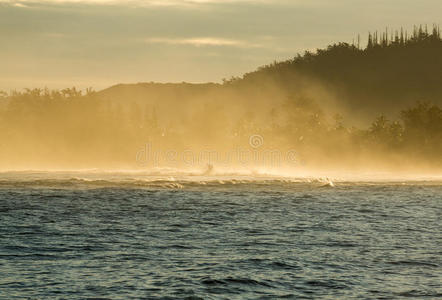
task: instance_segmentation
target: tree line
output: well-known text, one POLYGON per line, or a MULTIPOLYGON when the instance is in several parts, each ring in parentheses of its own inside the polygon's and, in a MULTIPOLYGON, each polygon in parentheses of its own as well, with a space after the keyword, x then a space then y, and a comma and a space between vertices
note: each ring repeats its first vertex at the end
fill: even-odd
POLYGON ((177 117, 172 124, 165 112, 157 112, 157 107, 128 101, 125 106, 104 99, 91 89, 84 93, 74 88, 61 90, 46 90, 34 89, 2 95, 0 101, 0 159, 4 162, 11 160, 32 161, 45 160, 60 163, 71 161, 88 165, 98 163, 134 163, 134 154, 144 143, 149 142, 160 148, 182 150, 203 145, 228 148, 239 147, 247 148, 248 136, 255 134, 263 135, 269 149, 295 149, 309 161, 317 159, 335 161, 375 155, 380 159, 394 156, 409 161, 422 161, 441 166, 442 162, 442 110, 438 105, 427 102, 419 102, 401 111, 398 119, 392 120, 381 114, 365 128, 357 128, 338 114, 332 114, 311 99, 305 98, 288 99, 268 112, 265 120, 255 114, 253 107, 235 116, 219 117, 215 103, 209 101, 204 108, 192 114, 190 124, 177 117), (198 137, 197 133, 202 127, 209 128, 208 135, 198 137))

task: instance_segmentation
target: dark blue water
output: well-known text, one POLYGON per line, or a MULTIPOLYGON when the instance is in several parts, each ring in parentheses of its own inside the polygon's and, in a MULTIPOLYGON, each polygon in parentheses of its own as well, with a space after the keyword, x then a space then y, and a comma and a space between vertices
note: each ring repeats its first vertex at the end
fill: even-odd
POLYGON ((192 182, 120 185, 102 181, 79 185, 77 179, 70 182, 0 182, 0 299, 322 299, 390 299, 394 298, 433 299, 442 298, 442 186, 438 183, 377 184, 357 183, 337 183, 335 187, 326 187, 316 183, 273 181, 251 182, 192 182))

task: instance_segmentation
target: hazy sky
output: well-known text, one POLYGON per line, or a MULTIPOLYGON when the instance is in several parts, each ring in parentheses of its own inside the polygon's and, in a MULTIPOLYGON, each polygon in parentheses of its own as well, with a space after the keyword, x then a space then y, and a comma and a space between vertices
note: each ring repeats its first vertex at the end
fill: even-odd
POLYGON ((336 41, 351 41, 360 33, 365 37, 369 30, 381 30, 387 26, 411 28, 413 24, 426 24, 441 23, 442 0, 198 0, 132 0, 127 1, 107 0, 0 0, 0 89, 6 90, 25 87, 44 87, 57 88, 71 86, 103 88, 118 83, 155 81, 164 82, 200 82, 211 81, 218 82, 233 75, 237 76, 270 62, 293 57, 299 52, 324 46, 336 41))

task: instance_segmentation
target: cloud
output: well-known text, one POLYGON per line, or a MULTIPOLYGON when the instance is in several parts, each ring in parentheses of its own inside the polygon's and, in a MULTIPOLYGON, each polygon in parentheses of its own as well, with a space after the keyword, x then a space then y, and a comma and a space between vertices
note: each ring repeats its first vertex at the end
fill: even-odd
POLYGON ((28 6, 22 3, 18 2, 16 3, 11 4, 16 7, 25 8, 29 7, 28 6))
POLYGON ((212 37, 198 37, 194 38, 184 38, 186 39, 178 38, 148 38, 143 41, 150 44, 159 44, 182 45, 189 45, 198 47, 207 46, 224 46, 242 48, 256 48, 261 47, 260 45, 246 42, 245 41, 229 39, 220 38, 212 37))
POLYGON ((66 34, 57 32, 48 32, 41 34, 46 37, 53 38, 62 38, 66 37, 66 34))

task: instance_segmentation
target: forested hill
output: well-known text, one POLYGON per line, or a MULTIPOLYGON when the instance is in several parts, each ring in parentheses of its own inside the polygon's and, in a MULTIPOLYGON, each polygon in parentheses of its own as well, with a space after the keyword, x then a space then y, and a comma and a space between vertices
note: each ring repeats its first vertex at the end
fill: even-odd
POLYGON ((413 105, 418 101, 426 101, 442 105, 442 40, 439 28, 435 26, 430 30, 425 27, 415 27, 414 32, 410 34, 402 29, 394 32, 388 30, 383 33, 369 33, 368 46, 362 47, 357 44, 338 43, 314 52, 306 52, 287 61, 277 62, 262 67, 239 78, 224 80, 224 84, 169 84, 147 83, 114 86, 99 93, 104 97, 125 102, 130 99, 137 99, 155 106, 162 102, 177 102, 182 104, 193 99, 223 102, 227 96, 232 95, 238 100, 238 96, 244 101, 262 101, 265 97, 269 102, 276 101, 295 100, 301 98, 310 100, 329 112, 343 114, 345 118, 353 122, 368 122, 380 113, 395 118, 398 111, 413 105))
POLYGON ((306 52, 303 56, 299 55, 293 59, 261 67, 257 71, 245 74, 242 78, 234 78, 227 83, 241 85, 258 85, 269 80, 288 90, 296 91, 298 86, 299 74, 319 81, 336 92, 339 99, 352 110, 362 109, 388 112, 421 100, 442 104, 442 41, 439 28, 434 26, 432 30, 421 27, 415 27, 414 32, 410 35, 403 30, 391 32, 369 34, 367 47, 363 48, 354 44, 340 43, 332 45, 325 49, 318 49, 316 53, 306 52))

